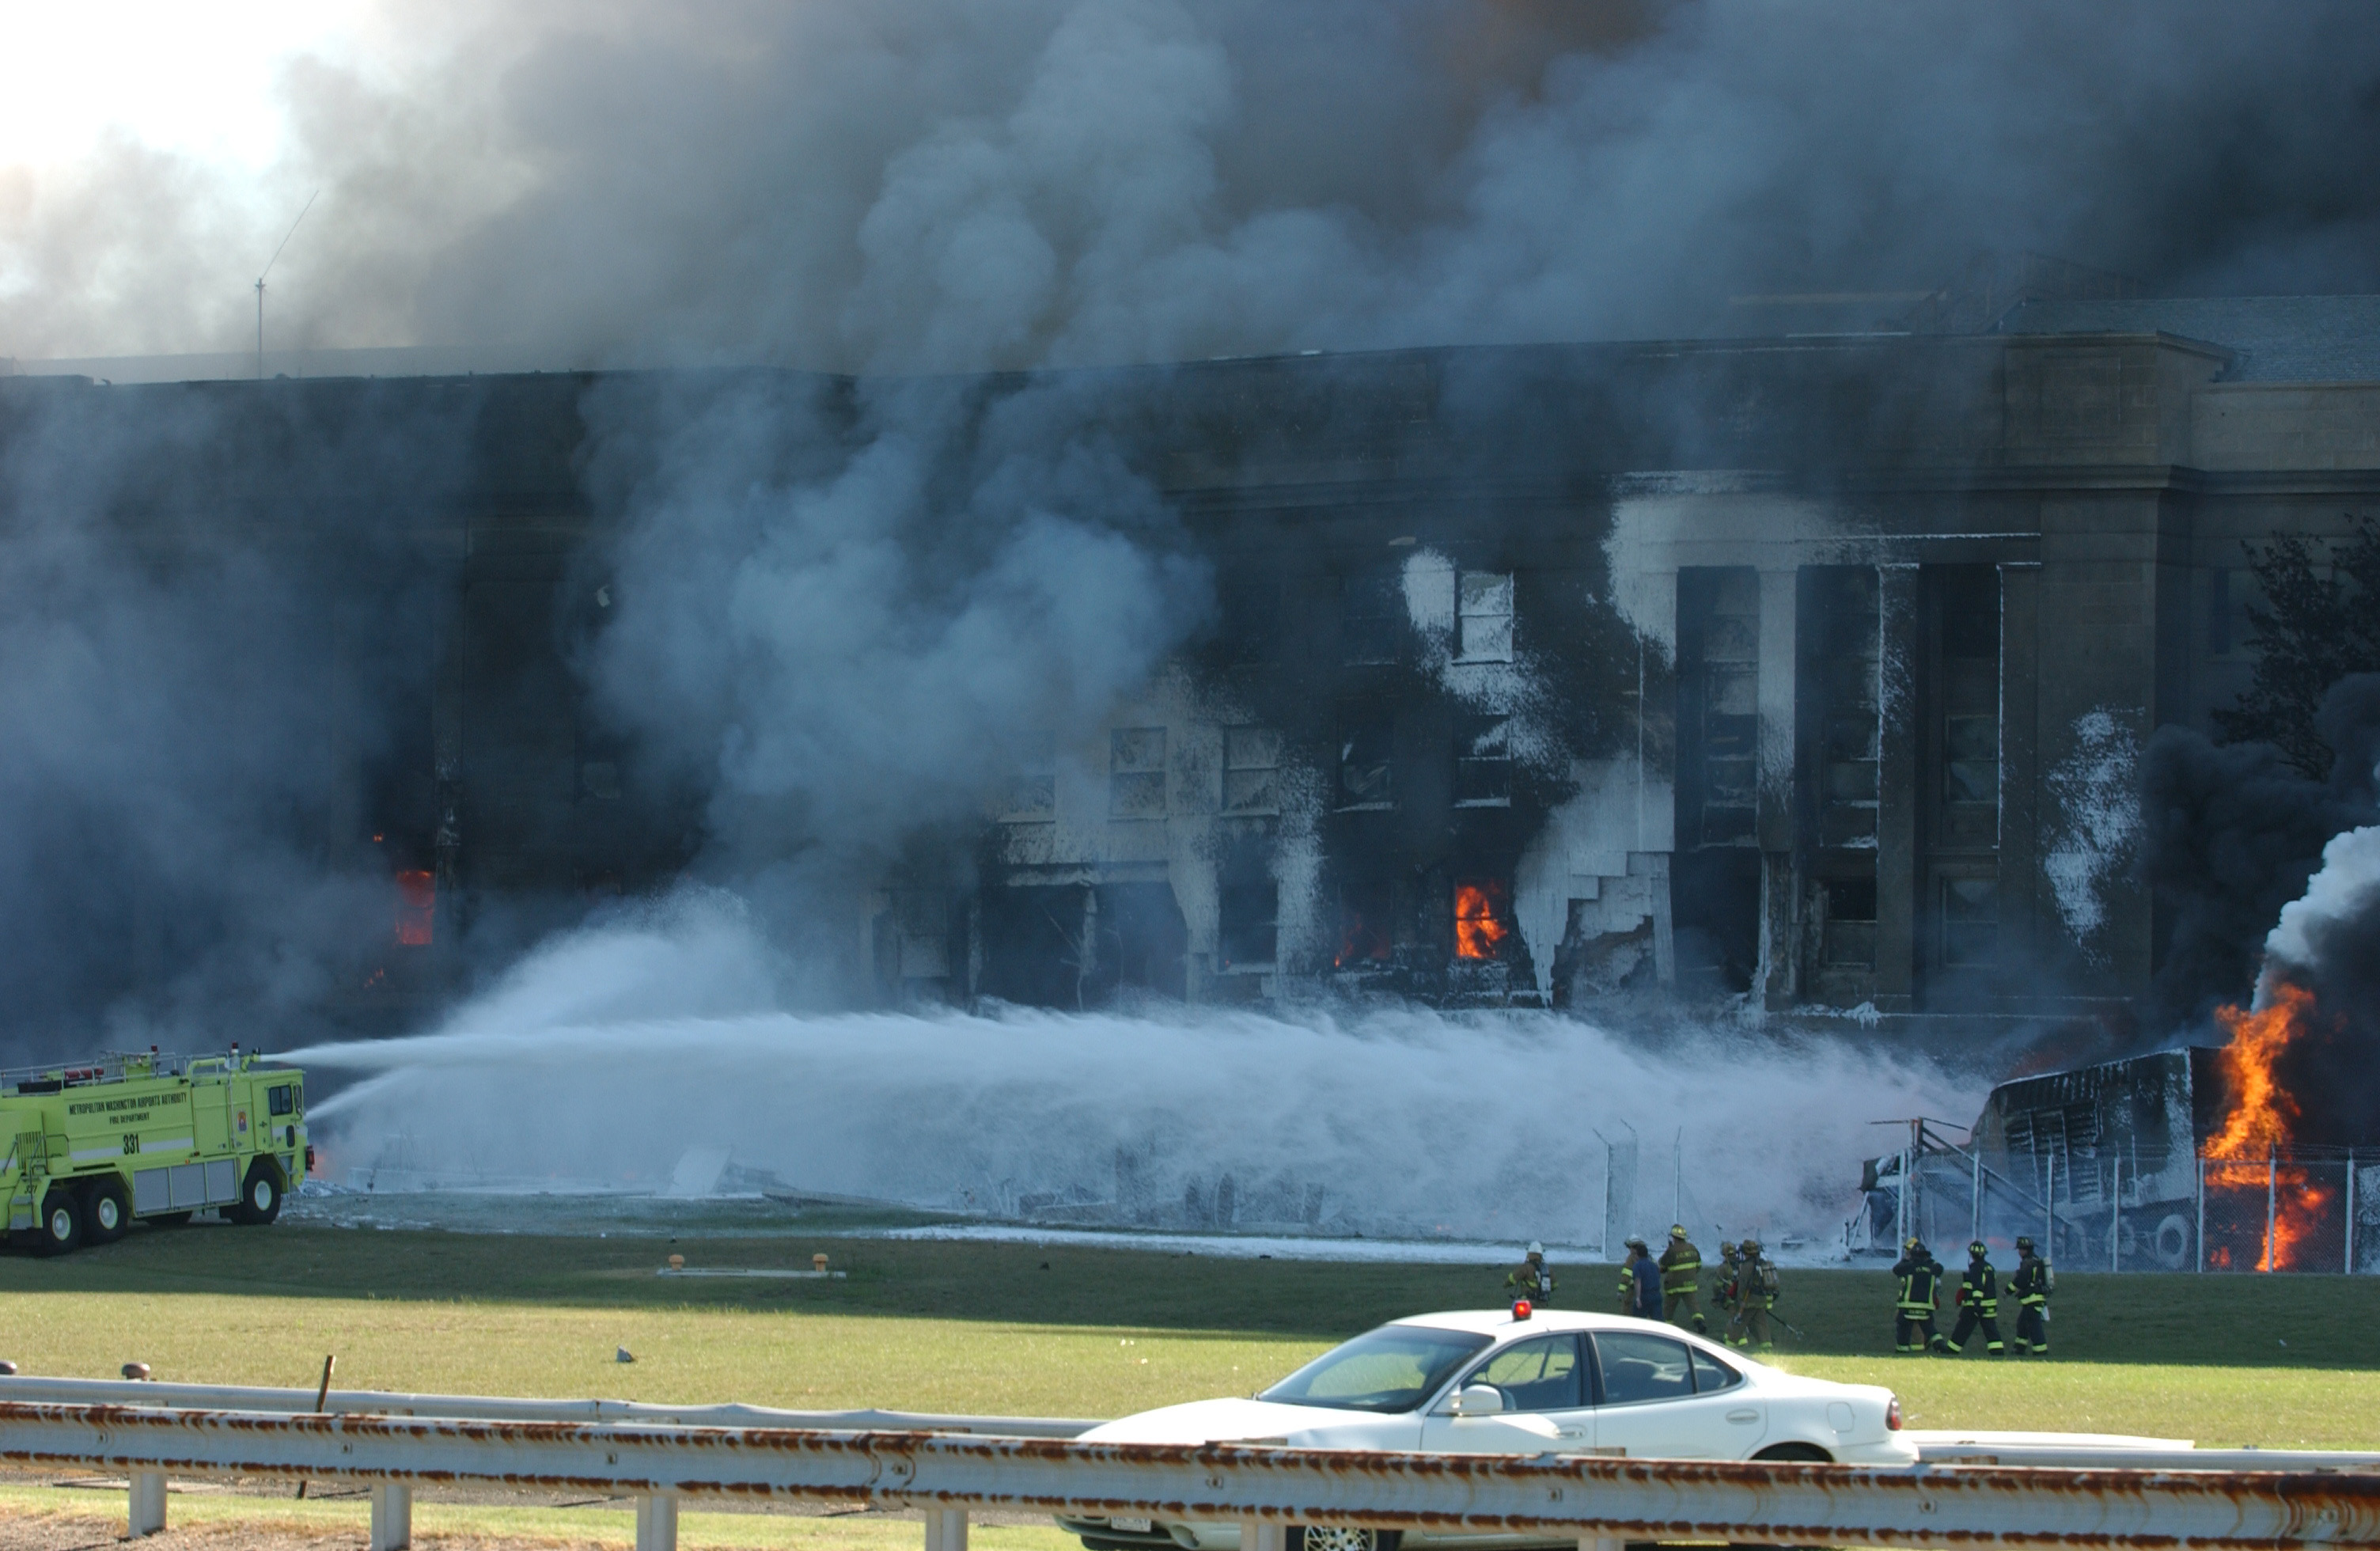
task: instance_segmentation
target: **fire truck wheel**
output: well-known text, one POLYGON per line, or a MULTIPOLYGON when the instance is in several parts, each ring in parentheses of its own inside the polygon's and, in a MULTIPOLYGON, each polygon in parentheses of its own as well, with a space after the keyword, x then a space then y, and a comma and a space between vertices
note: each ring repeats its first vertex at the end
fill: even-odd
POLYGON ((243 1184, 239 1201, 225 1211, 234 1222, 244 1225, 266 1225, 275 1220, 281 1208, 283 1191, 279 1173, 268 1159, 260 1157, 251 1164, 243 1184))
POLYGON ((64 1187, 52 1189, 45 1198, 38 1231, 41 1252, 46 1254, 62 1254, 77 1247, 82 1242, 84 1216, 82 1205, 73 1192, 64 1187))
POLYGON ((120 1176, 107 1175, 85 1183, 81 1190, 85 1238, 89 1243, 101 1244, 115 1242, 128 1230, 131 1218, 128 1195, 120 1176))

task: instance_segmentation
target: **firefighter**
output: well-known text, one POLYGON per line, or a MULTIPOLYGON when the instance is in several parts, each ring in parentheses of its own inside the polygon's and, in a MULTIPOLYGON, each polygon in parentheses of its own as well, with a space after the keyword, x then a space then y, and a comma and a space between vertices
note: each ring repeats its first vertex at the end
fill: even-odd
POLYGON ((1728 1316, 1723 1331, 1723 1342, 1732 1345, 1742 1344, 1741 1266, 1739 1245, 1733 1242, 1723 1242, 1720 1246, 1721 1263, 1715 1272, 1710 1292, 1715 1310, 1728 1316))
POLYGON ((2009 1290, 2020 1303, 2015 1346, 2017 1352, 2039 1355, 2047 1353, 2047 1298, 2054 1290, 2054 1271, 2049 1262, 2037 1254, 2034 1239, 2022 1236, 2015 1241, 2021 1263, 2010 1280, 2009 1290))
POLYGON ((1774 1350, 1771 1315, 1780 1285, 1777 1266, 1766 1258, 1763 1245, 1755 1239, 1747 1239, 1741 1244, 1741 1265, 1738 1276, 1738 1315, 1743 1332, 1739 1344, 1764 1351, 1774 1350))
POLYGON ((1997 1273, 1989 1262, 1987 1246, 1979 1240, 1969 1244, 1970 1264, 1963 1274, 1958 1294, 1960 1315, 1949 1342, 1951 1350, 1963 1351, 1977 1325, 1981 1325, 1989 1355, 2003 1356, 2006 1351, 1996 1322, 1998 1304, 1997 1273))
POLYGON ((1700 1309, 1701 1257, 1682 1224, 1673 1224, 1670 1231, 1669 1242, 1659 1261, 1663 1299, 1662 1318, 1666 1323, 1679 1324, 1681 1313, 1690 1316, 1696 1333, 1706 1334, 1707 1324, 1700 1309))
POLYGON ((1620 1314, 1647 1319, 1658 1319, 1660 1312, 1660 1273, 1643 1237, 1632 1236, 1625 1241, 1629 1254, 1621 1272, 1619 1286, 1620 1314))
POLYGON ((1919 1237, 1912 1236, 1904 1242, 1902 1257, 1892 1269, 1900 1286, 1896 1311, 1896 1350, 1902 1354, 1948 1351, 1948 1342, 1936 1327, 1935 1319, 1944 1269, 1919 1237))
POLYGON ((1542 1242, 1532 1241, 1527 1246, 1524 1262, 1507 1276, 1505 1285, 1512 1298, 1516 1301, 1525 1299, 1537 1306, 1549 1306, 1555 1285, 1554 1278, 1545 1262, 1542 1242))

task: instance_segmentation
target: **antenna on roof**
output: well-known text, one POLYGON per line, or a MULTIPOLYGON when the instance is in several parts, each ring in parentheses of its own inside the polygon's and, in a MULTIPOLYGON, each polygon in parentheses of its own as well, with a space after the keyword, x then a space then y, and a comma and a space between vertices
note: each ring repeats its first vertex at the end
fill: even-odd
POLYGON ((264 376, 263 313, 264 308, 265 278, 315 200, 319 196, 319 188, 311 194, 289 230, 255 282, 257 314, 256 376, 261 382, 264 376))

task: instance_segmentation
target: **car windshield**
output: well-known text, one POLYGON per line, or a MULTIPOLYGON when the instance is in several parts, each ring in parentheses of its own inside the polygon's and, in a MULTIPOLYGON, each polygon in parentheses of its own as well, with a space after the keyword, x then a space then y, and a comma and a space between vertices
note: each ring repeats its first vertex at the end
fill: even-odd
POLYGON ((1473 1355, 1491 1343, 1487 1335, 1404 1325, 1389 1325, 1354 1339, 1314 1360, 1258 1397, 1270 1401, 1389 1413, 1417 1410, 1473 1355))

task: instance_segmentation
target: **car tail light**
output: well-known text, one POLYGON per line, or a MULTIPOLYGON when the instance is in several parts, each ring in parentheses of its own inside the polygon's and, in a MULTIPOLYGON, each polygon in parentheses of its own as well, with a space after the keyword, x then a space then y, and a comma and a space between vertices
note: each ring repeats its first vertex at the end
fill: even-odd
POLYGON ((1903 1422, 1901 1409, 1897 1396, 1888 1397, 1886 1413, 1886 1427, 1892 1432, 1902 1429, 1903 1422))
POLYGON ((1512 1307, 1512 1318, 1516 1321, 1526 1321, 1532 1317, 1532 1303, 1524 1298, 1514 1301, 1512 1307))

